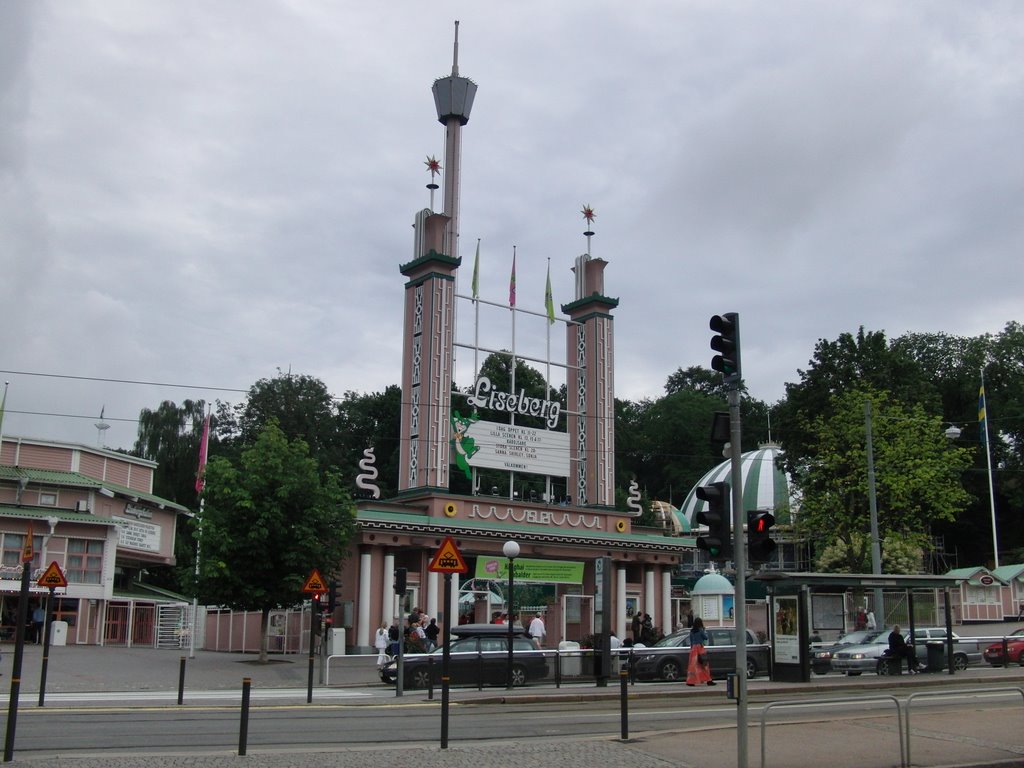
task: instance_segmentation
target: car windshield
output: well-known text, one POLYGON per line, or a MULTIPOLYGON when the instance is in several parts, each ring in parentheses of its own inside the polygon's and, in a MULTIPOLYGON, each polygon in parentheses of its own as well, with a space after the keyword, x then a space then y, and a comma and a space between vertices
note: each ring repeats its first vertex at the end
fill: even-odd
POLYGON ((652 647, 678 647, 690 645, 689 634, 689 630, 683 630, 666 636, 654 643, 652 647))

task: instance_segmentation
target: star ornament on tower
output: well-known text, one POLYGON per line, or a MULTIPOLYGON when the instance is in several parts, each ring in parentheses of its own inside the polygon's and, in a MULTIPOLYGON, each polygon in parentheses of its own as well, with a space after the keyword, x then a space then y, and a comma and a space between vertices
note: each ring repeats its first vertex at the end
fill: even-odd
POLYGON ((425 163, 432 176, 439 174, 441 170, 441 165, 439 161, 433 156, 428 156, 425 163))
POLYGON ((583 216, 588 223, 588 225, 592 223, 596 217, 595 213, 591 206, 584 204, 581 212, 583 216))

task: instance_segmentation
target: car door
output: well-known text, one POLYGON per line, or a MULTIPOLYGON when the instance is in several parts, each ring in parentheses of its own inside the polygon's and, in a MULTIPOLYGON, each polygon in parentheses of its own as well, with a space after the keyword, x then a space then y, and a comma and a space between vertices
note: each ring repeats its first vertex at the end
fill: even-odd
POLYGON ((711 664, 712 677, 724 677, 735 669, 735 637, 734 630, 726 628, 713 628, 708 630, 709 642, 709 660, 711 664))
MULTIPOLYGON (((508 645, 506 637, 487 636, 479 638, 482 657, 481 661, 482 665, 481 674, 484 681, 489 684, 496 685, 507 681, 508 665, 508 645)), ((474 676, 474 682, 478 679, 474 676)))
MULTIPOLYGON (((453 684, 460 684, 475 683, 477 679, 479 659, 478 650, 478 639, 473 636, 456 640, 450 644, 450 658, 449 663, 450 679, 453 684)), ((440 667, 435 671, 435 679, 440 680, 440 667)), ((435 666, 440 666, 441 661, 439 657, 435 666)))

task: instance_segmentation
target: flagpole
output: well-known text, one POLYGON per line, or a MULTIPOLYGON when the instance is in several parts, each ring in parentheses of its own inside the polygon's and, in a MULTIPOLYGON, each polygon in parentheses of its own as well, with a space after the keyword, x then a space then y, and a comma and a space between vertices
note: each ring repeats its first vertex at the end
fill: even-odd
POLYGON ((981 368, 981 415, 986 457, 991 521, 994 559, 994 567, 999 568, 999 556, 993 479, 989 433, 989 425, 987 415, 987 399, 984 386, 984 369, 981 368))
MULTIPOLYGON (((510 308, 512 315, 512 335, 510 369, 510 392, 515 393, 516 353, 516 312, 515 308, 516 302, 516 246, 513 245, 513 258, 512 273, 510 283, 510 308)), ((515 500, 514 485, 514 470, 509 470, 509 500, 515 500)), ((515 412, 509 412, 510 425, 515 425, 515 412)), ((509 622, 513 618, 509 616, 509 622)))
POLYGON ((199 527, 197 531, 198 535, 196 541, 196 554, 194 568, 195 583, 193 592, 192 615, 189 648, 189 658, 195 658, 195 638, 197 630, 198 604, 198 588, 200 572, 201 540, 201 528, 203 517, 205 501, 202 492, 205 486, 205 467, 207 460, 210 420, 212 413, 212 406, 208 406, 207 414, 204 420, 204 427, 201 439, 199 462, 196 483, 196 490, 200 497, 199 502, 199 527))
POLYGON ((5 380, 3 395, 0 399, 0 453, 2 453, 3 431, 3 425, 7 391, 8 393, 9 382, 5 380))

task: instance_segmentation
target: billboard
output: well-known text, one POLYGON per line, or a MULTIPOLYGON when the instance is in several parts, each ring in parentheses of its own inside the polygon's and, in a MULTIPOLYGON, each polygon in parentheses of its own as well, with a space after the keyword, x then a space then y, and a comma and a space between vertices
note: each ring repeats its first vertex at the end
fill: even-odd
POLYGON ((569 477, 569 437, 568 433, 486 421, 473 421, 465 430, 465 436, 472 439, 472 455, 466 454, 465 458, 470 467, 495 469, 562 477, 569 477))

